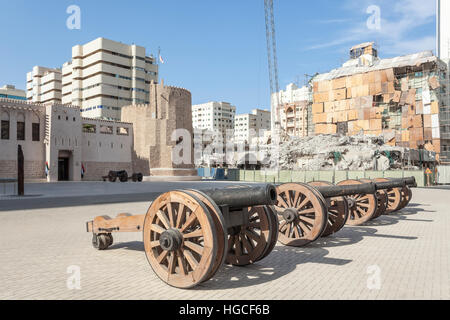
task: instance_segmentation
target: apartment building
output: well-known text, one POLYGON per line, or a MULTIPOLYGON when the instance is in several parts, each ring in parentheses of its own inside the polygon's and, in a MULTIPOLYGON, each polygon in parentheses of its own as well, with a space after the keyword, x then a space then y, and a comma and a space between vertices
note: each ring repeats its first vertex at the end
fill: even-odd
POLYGON ((17 100, 27 100, 26 96, 26 92, 24 90, 18 89, 13 85, 5 85, 2 87, 0 87, 0 98, 3 98, 17 100))
POLYGON ((213 102, 215 101, 202 104, 192 106, 192 113, 193 129, 199 129, 206 130, 216 132, 221 132, 225 136, 227 130, 234 130, 235 121, 236 107, 226 102, 213 102))
POLYGON ((56 69, 39 66, 34 66, 32 71, 27 73, 27 88, 26 97, 28 101, 36 103, 51 104, 61 104, 62 92, 62 78, 61 69, 56 69))
POLYGON ((281 90, 278 94, 278 101, 275 93, 272 95, 273 105, 278 105, 276 114, 276 118, 279 122, 282 130, 289 135, 303 137, 313 134, 313 127, 311 114, 312 96, 311 88, 308 86, 299 87, 293 83, 287 85, 286 90, 281 90))
POLYGON ((158 66, 153 56, 147 56, 145 48, 134 44, 129 45, 103 38, 98 38, 84 45, 77 45, 72 48, 72 59, 62 66, 62 103, 79 106, 84 117, 118 120, 121 118, 121 108, 128 105, 149 103, 149 86, 151 81, 158 82, 158 66))
POLYGON ((270 131, 271 127, 271 112, 267 110, 255 109, 249 114, 245 114, 237 115, 235 119, 235 125, 234 138, 236 142, 245 142, 249 143, 253 137, 258 137, 264 134, 264 131, 270 131))

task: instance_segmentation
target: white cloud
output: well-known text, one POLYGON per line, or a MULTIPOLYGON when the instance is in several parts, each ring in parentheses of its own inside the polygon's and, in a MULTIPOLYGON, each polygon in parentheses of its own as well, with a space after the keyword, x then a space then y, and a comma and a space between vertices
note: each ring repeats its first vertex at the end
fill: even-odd
POLYGON ((433 50, 435 47, 435 39, 434 35, 414 37, 414 32, 418 29, 434 21, 436 12, 435 1, 425 0, 399 0, 392 4, 392 0, 347 0, 343 4, 343 8, 349 11, 361 12, 361 20, 357 23, 353 24, 342 32, 341 35, 329 42, 324 42, 310 46, 307 50, 323 49, 323 48, 340 46, 345 44, 352 45, 358 42, 370 41, 374 40, 380 44, 382 52, 390 54, 405 54, 412 53, 424 50, 433 50), (371 5, 378 5, 381 9, 381 30, 371 30, 367 28, 366 21, 369 16, 365 10, 371 5))

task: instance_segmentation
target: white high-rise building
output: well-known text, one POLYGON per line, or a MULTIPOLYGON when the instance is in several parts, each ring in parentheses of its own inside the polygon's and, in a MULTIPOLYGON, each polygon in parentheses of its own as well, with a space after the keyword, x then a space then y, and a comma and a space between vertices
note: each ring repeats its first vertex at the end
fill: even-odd
POLYGON ((35 66, 31 72, 27 73, 27 89, 26 96, 28 100, 36 103, 51 104, 61 104, 62 92, 62 75, 60 69, 56 69, 38 66, 35 66))
POLYGON ((134 104, 149 104, 149 86, 151 81, 158 82, 158 66, 154 57, 146 55, 146 48, 135 45, 129 45, 103 38, 98 38, 84 45, 77 45, 72 48, 72 59, 63 65, 62 72, 62 103, 71 104, 81 107, 82 116, 93 118, 102 118, 112 120, 120 120, 121 107, 134 104))
POLYGON ((271 127, 271 112, 266 110, 255 109, 249 114, 245 114, 237 115, 235 121, 235 129, 234 138, 236 142, 251 142, 251 138, 256 137, 262 136, 264 132, 260 131, 270 131, 271 127))
POLYGON ((236 107, 226 102, 213 102, 215 101, 202 104, 192 106, 192 113, 193 129, 199 129, 206 130, 216 132, 220 131, 225 137, 226 130, 234 130, 236 107))
POLYGON ((437 34, 436 38, 437 42, 437 56, 448 64, 450 59, 450 0, 436 0, 437 18, 437 34))
POLYGON ((72 59, 63 65, 61 69, 55 69, 37 66, 27 74, 27 99, 37 103, 52 104, 69 104, 81 107, 82 116, 90 118, 100 118, 110 120, 121 120, 121 107, 136 104, 149 104, 149 86, 152 81, 158 82, 158 66, 153 56, 147 56, 145 48, 137 45, 128 45, 118 42, 102 38, 98 38, 84 45, 77 45, 72 48, 72 59))

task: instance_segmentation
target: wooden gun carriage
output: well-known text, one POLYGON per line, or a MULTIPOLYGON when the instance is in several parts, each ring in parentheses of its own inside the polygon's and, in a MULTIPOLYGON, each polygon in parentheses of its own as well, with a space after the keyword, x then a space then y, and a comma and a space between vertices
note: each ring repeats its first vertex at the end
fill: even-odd
POLYGON ((143 232, 143 240, 147 259, 155 273, 169 285, 180 288, 190 288, 211 278, 224 262, 241 266, 251 264, 264 258, 273 250, 278 238, 278 222, 271 206, 275 203, 277 195, 275 185, 266 185, 255 187, 236 187, 200 191, 196 190, 177 190, 168 192, 158 197, 152 204, 145 215, 119 214, 114 220, 106 216, 98 217, 87 223, 87 231, 93 233, 93 247, 102 250, 107 249, 113 242, 112 232, 143 232))
POLYGON ((327 237, 337 232, 346 225, 359 226, 384 214, 389 214, 400 210, 407 206, 412 196, 411 187, 417 187, 415 177, 400 179, 387 179, 383 178, 372 180, 367 179, 342 181, 336 185, 326 182, 311 182, 307 184, 299 183, 290 183, 277 186, 278 197, 275 207, 280 222, 279 229, 279 241, 283 244, 291 246, 303 246, 315 241, 320 237, 327 237))
POLYGON ((93 234, 92 244, 96 249, 104 250, 113 244, 112 233, 123 232, 142 232, 146 257, 153 270, 161 280, 172 286, 180 288, 191 288, 213 277, 224 263, 240 266, 252 264, 263 259, 270 254, 278 241, 285 245, 296 246, 303 246, 316 240, 322 236, 328 236, 340 230, 345 224, 360 225, 385 213, 399 210, 408 204, 411 199, 411 187, 417 186, 413 177, 405 179, 379 179, 372 181, 347 180, 335 185, 326 182, 290 183, 277 186, 269 184, 258 186, 235 186, 226 188, 205 190, 175 190, 162 194, 153 202, 145 215, 120 214, 114 219, 107 216, 97 217, 92 221, 87 222, 87 231, 93 234))

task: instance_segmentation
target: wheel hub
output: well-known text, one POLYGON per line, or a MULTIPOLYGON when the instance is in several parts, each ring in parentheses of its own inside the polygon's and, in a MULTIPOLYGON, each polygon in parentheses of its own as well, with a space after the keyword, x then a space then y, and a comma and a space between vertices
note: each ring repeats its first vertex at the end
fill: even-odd
POLYGON ((163 250, 172 252, 177 250, 180 249, 183 241, 183 237, 180 231, 175 229, 171 229, 164 231, 161 235, 160 240, 159 238, 160 245, 163 250))
POLYGON ((287 221, 286 222, 290 223, 294 222, 297 218, 297 210, 293 208, 289 208, 285 210, 284 210, 283 214, 283 218, 287 221))
POLYGON ((347 200, 349 208, 353 209, 354 208, 356 207, 356 203, 355 199, 354 199, 350 197, 348 197, 347 200))

